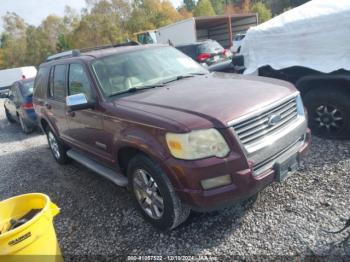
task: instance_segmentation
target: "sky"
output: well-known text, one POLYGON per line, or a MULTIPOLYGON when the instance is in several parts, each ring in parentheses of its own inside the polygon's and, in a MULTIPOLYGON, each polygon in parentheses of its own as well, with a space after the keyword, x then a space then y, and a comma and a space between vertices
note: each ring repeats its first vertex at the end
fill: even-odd
MULTIPOLYGON (((17 13, 21 17, 29 24, 37 26, 46 17, 50 14, 63 15, 65 6, 68 5, 70 6, 78 11, 85 6, 85 0, 0 0, 0 17, 6 14, 7 11, 17 13)), ((170 0, 176 8, 182 3, 182 0, 170 0)), ((2 21, 0 21, 0 32, 3 30, 2 21)))

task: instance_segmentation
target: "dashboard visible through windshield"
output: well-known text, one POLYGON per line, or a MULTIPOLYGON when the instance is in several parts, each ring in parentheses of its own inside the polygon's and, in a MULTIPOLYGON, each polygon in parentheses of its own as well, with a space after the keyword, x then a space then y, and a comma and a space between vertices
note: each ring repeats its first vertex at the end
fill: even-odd
POLYGON ((209 72, 196 62, 181 52, 172 47, 158 47, 156 48, 149 48, 136 51, 119 54, 98 59, 92 63, 92 66, 103 92, 108 97, 117 94, 127 92, 128 90, 143 89, 150 86, 161 85, 174 79, 181 79, 181 76, 204 74, 209 72))

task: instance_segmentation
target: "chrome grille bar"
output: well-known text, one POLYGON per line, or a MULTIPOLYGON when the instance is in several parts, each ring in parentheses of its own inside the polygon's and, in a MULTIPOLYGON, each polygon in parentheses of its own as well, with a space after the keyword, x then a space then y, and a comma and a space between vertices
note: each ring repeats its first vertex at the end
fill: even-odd
POLYGON ((263 111, 258 115, 252 117, 233 125, 234 130, 240 139, 244 146, 248 146, 253 143, 258 142, 259 140, 272 133, 275 132, 284 127, 297 118, 298 114, 297 106, 296 97, 292 97, 294 98, 289 99, 283 103, 263 111), (280 121, 273 125, 269 123, 269 118, 273 115, 277 115, 280 117, 280 121))

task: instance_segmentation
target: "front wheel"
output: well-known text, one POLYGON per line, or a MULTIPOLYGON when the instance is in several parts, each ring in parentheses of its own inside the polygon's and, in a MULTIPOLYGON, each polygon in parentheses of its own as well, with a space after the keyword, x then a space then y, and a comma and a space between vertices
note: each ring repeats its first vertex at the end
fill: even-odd
POLYGON ((155 227, 161 230, 170 230, 176 227, 187 219, 190 213, 190 209, 184 205, 177 196, 173 187, 166 174, 161 170, 160 166, 152 161, 147 157, 140 154, 133 158, 128 165, 128 174, 129 182, 135 203, 144 218, 148 221, 155 227))
POLYGON ((67 148, 66 147, 63 143, 58 140, 56 136, 50 128, 47 128, 46 133, 49 146, 53 156, 58 163, 61 164, 66 164, 69 160, 69 159, 66 153, 67 152, 67 148))
POLYGON ((304 103, 308 110, 309 120, 309 125, 315 135, 326 138, 334 138, 341 139, 350 138, 350 107, 349 103, 350 99, 350 95, 336 90, 332 90, 332 86, 328 88, 315 89, 308 92, 304 97, 304 103))

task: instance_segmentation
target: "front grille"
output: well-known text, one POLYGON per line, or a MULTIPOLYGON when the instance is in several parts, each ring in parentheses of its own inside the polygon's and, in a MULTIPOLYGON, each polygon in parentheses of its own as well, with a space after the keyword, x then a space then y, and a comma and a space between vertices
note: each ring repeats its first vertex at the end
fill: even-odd
POLYGON ((232 126, 244 146, 248 146, 257 142, 261 140, 265 137, 281 129, 297 118, 298 114, 297 106, 296 97, 294 97, 278 105, 263 111, 259 114, 252 117, 244 120, 232 126), (273 115, 280 115, 280 120, 272 126, 269 122, 269 118, 273 115))

